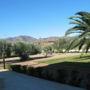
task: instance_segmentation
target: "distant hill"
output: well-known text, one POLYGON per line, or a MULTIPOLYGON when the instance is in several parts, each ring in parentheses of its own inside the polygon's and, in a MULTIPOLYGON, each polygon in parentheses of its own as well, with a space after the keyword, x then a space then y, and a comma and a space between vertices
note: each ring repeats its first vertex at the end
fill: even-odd
POLYGON ((9 42, 13 43, 21 41, 22 42, 36 42, 37 40, 37 39, 30 36, 16 36, 18 37, 6 38, 7 43, 8 42, 9 42))
POLYGON ((39 38, 38 41, 41 42, 45 42, 48 41, 46 42, 51 41, 55 41, 61 38, 62 37, 48 37, 46 38, 39 38))
POLYGON ((8 42, 13 43, 21 41, 22 42, 32 42, 30 43, 39 42, 52 42, 56 41, 61 38, 65 38, 69 39, 71 37, 53 37, 41 38, 38 39, 30 36, 23 36, 25 35, 22 36, 12 37, 4 39, 8 42))

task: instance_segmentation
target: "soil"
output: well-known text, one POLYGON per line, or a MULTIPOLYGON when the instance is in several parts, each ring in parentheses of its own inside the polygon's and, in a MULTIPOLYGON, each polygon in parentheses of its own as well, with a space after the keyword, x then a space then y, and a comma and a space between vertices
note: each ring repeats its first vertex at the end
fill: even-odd
MULTIPOLYGON (((49 65, 48 64, 35 62, 37 61, 50 60, 56 59, 69 57, 74 56, 81 55, 78 53, 64 53, 62 54, 58 53, 60 54, 56 54, 48 55, 46 58, 44 54, 39 54, 30 56, 30 59, 26 61, 20 61, 20 58, 19 57, 7 58, 6 59, 6 63, 11 64, 15 64, 28 65, 35 67, 40 67, 49 65)), ((2 63, 2 62, 0 64, 1 67, 2 63)), ((1 61, 3 61, 1 60, 0 60, 1 61)))

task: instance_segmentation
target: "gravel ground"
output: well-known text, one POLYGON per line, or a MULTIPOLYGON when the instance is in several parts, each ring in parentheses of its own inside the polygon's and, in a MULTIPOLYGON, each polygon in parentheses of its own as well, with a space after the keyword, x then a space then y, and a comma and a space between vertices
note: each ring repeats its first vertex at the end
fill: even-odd
POLYGON ((78 53, 64 53, 62 54, 53 54, 49 56, 46 58, 45 58, 43 54, 32 55, 31 58, 33 58, 29 61, 21 62, 18 63, 18 62, 14 64, 28 65, 30 65, 34 67, 38 67, 47 66, 49 64, 43 63, 38 63, 38 61, 43 61, 56 59, 69 57, 81 55, 78 53), (33 59, 33 60, 32 61, 32 59, 33 59))
POLYGON ((14 72, 6 70, 0 70, 0 78, 4 78, 4 88, 0 89, 1 90, 86 90, 84 89, 78 88, 66 85, 53 82, 46 80, 41 79, 30 76, 28 76, 14 72))

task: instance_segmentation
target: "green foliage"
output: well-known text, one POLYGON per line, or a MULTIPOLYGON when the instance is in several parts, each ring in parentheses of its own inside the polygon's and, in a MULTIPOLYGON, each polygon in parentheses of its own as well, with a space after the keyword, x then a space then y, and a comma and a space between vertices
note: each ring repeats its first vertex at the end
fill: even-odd
POLYGON ((0 56, 2 57, 4 53, 5 58, 6 57, 10 57, 12 52, 12 44, 7 42, 4 40, 0 40, 0 56))
POLYGON ((75 33, 77 34, 77 36, 74 41, 72 41, 69 48, 67 49, 69 49, 73 48, 78 47, 79 50, 83 49, 82 50, 82 51, 87 53, 90 48, 90 13, 88 12, 80 12, 76 13, 76 16, 74 16, 70 17, 71 20, 74 20, 70 22, 70 24, 74 24, 75 26, 68 30, 67 29, 66 35, 69 35, 75 33))
POLYGON ((69 45, 71 40, 73 39, 62 38, 60 39, 53 44, 53 47, 56 52, 61 53, 65 52, 69 45))
POLYGON ((63 69, 57 71, 58 73, 58 75, 57 80, 62 83, 65 83, 66 73, 67 72, 63 69))
POLYGON ((81 57, 79 56, 75 56, 63 58, 57 59, 48 60, 42 61, 38 61, 38 63, 42 63, 51 64, 55 64, 59 63, 61 67, 62 66, 71 66, 84 67, 90 68, 90 55, 85 55, 81 57), (74 64, 73 65, 73 63, 74 63, 74 64), (81 64, 80 65, 80 63, 81 63, 81 64), (88 63, 88 64, 87 65, 87 63, 88 63))
POLYGON ((21 60, 27 60, 29 58, 29 54, 30 55, 36 54, 41 52, 40 51, 39 47, 33 44, 21 42, 18 42, 13 45, 13 50, 15 54, 21 58, 21 60))
POLYGON ((43 50, 47 57, 48 54, 52 54, 53 53, 53 49, 52 46, 47 46, 43 47, 43 50))
POLYGON ((69 67, 71 68, 63 67, 65 68, 60 68, 56 69, 44 67, 37 67, 37 68, 29 66, 15 65, 11 65, 11 69, 14 71, 25 74, 32 76, 30 75, 37 77, 49 80, 55 81, 56 82, 63 83, 79 87, 86 88, 89 90, 90 88, 90 72, 85 71, 85 68, 84 70, 80 70, 73 68, 69 67))
POLYGON ((7 43, 7 47, 5 51, 6 53, 6 57, 10 57, 12 54, 12 44, 11 43, 7 43))
POLYGON ((12 65, 8 64, 6 64, 6 69, 11 70, 12 70, 12 65))
POLYGON ((80 77, 78 80, 79 71, 75 70, 72 70, 71 75, 71 81, 69 83, 72 85, 74 85, 78 87, 79 85, 80 87, 80 83, 82 79, 80 77))
POLYGON ((32 67, 28 67, 27 70, 27 74, 30 75, 34 76, 35 68, 32 67))
POLYGON ((30 47, 31 51, 30 54, 32 55, 36 54, 41 53, 41 47, 38 45, 30 44, 31 46, 30 47))
POLYGON ((13 45, 13 50, 15 54, 21 58, 21 60, 27 60, 28 59, 31 52, 31 49, 29 48, 31 48, 29 44, 27 43, 22 42, 18 42, 13 45))
POLYGON ((12 65, 11 64, 10 69, 14 71, 22 73, 21 72, 21 65, 12 65))
POLYGON ((5 65, 6 67, 5 62, 5 57, 10 57, 12 52, 11 47, 12 49, 12 45, 4 40, 0 40, 0 58, 4 59, 3 60, 3 65, 4 69, 6 68, 5 65))

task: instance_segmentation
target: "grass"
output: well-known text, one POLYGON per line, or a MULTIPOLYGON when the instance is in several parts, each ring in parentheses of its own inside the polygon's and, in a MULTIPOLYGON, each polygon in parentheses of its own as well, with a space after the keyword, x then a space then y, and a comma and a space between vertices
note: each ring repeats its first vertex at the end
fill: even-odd
POLYGON ((52 64, 65 62, 85 62, 83 63, 87 62, 85 63, 90 62, 90 56, 81 56, 83 57, 77 56, 73 56, 75 57, 70 57, 58 59, 49 60, 39 61, 37 62, 42 63, 52 64))
POLYGON ((38 63, 45 63, 50 65, 54 65, 62 67, 66 67, 70 66, 82 68, 90 68, 90 55, 85 55, 81 57, 80 56, 76 56, 64 58, 56 59, 43 61, 38 61, 38 63))
POLYGON ((90 68, 90 55, 85 55, 81 57, 79 56, 70 57, 57 59, 50 60, 38 61, 38 63, 42 63, 51 64, 60 64, 60 66, 73 66, 86 67, 90 68))

